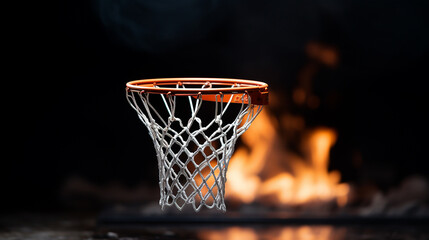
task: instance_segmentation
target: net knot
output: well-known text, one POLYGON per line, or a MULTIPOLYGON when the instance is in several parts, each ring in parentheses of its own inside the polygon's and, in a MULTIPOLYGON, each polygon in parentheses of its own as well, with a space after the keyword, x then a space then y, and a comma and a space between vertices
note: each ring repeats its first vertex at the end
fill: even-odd
POLYGON ((202 87, 203 88, 207 88, 205 87, 212 88, 212 86, 211 82, 207 81, 202 87))

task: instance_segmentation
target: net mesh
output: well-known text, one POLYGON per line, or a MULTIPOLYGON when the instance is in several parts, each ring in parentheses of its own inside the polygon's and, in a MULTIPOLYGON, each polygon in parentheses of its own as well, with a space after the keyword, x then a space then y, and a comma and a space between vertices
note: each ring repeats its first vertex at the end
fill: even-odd
MULTIPOLYGON (((202 101, 202 94, 195 96, 176 96, 169 94, 156 94, 127 88, 127 100, 137 113, 140 119, 147 128, 152 139, 157 154, 159 173, 160 199, 159 203, 164 211, 165 206, 175 206, 180 210, 190 203, 195 211, 200 211, 201 207, 215 208, 226 211, 225 201, 224 203, 226 175, 229 161, 234 151, 235 144, 239 136, 245 132, 262 109, 262 105, 253 105, 250 98, 246 93, 228 95, 226 100, 223 94, 216 94, 215 102, 202 101), (232 98, 242 99, 241 103, 231 103, 232 98)), ((179 85, 175 88, 187 88, 184 84, 179 85)))

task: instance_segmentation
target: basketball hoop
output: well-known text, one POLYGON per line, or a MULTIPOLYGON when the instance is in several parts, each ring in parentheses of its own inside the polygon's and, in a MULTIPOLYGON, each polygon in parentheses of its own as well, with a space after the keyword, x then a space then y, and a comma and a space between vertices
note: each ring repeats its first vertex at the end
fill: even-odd
POLYGON ((234 151, 235 143, 239 136, 245 132, 262 109, 264 105, 268 104, 268 85, 262 82, 236 79, 204 78, 163 78, 155 79, 139 80, 128 82, 126 86, 127 100, 137 113, 140 119, 147 128, 154 144, 158 159, 160 194, 160 203, 162 210, 167 206, 176 206, 180 211, 189 203, 196 212, 204 206, 208 208, 215 208, 226 211, 226 207, 224 202, 226 174, 229 161, 234 151))

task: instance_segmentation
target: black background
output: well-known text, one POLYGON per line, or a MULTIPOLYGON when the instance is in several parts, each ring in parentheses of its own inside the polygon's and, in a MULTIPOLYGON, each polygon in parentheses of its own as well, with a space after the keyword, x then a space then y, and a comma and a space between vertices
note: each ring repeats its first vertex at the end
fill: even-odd
POLYGON ((62 207, 60 196, 61 187, 68 177, 77 175, 97 184, 117 181, 131 187, 142 182, 157 186, 157 175, 155 154, 148 134, 125 99, 125 83, 130 80, 157 77, 228 77, 254 79, 267 82, 271 88, 288 96, 296 85, 299 72, 309 61, 304 48, 310 42, 319 42, 339 49, 339 64, 335 68, 323 67, 313 79, 313 91, 321 97, 333 92, 338 93, 340 97, 334 109, 322 106, 318 111, 308 111, 288 105, 286 111, 294 111, 305 116, 308 126, 331 126, 339 130, 339 138, 332 154, 331 167, 342 171, 345 181, 373 181, 382 188, 386 188, 413 174, 427 175, 427 92, 429 39, 428 22, 428 4, 424 1, 282 1, 278 0, 258 1, 193 1, 154 0, 142 1, 82 1, 78 0, 39 5, 35 3, 19 7, 20 11, 10 20, 8 43, 3 46, 10 54, 6 65, 3 91, 4 119, 2 180, 2 212, 29 209, 56 209, 62 207), (351 157, 356 150, 362 154, 363 163, 360 169, 353 168, 351 157))

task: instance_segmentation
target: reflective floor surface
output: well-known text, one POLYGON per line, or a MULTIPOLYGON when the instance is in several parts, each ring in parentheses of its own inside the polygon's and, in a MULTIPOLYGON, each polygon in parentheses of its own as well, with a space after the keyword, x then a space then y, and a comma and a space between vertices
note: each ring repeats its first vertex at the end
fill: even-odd
POLYGON ((213 240, 263 240, 267 239, 280 240, 326 240, 330 239, 337 240, 369 240, 373 239, 416 240, 429 239, 429 228, 426 222, 397 224, 387 224, 379 223, 375 224, 363 222, 359 224, 305 224, 301 223, 297 224, 290 223, 274 224, 261 223, 257 224, 200 224, 196 223, 188 224, 146 224, 142 225, 134 224, 110 225, 100 226, 92 216, 74 216, 38 214, 20 214, 18 215, 6 215, 0 216, 0 239, 14 240, 19 239, 30 240, 49 239, 83 240, 112 239, 127 240, 168 239, 213 240))

